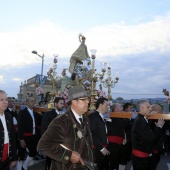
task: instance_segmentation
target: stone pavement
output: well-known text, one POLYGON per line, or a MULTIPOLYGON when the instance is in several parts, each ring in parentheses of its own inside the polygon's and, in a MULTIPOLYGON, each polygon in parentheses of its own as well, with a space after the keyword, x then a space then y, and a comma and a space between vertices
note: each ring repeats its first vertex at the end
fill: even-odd
MULTIPOLYGON (((156 170, 170 170, 170 155, 162 155, 161 157, 161 161, 160 161, 156 170)), ((32 161, 30 166, 29 169, 30 170, 44 170, 45 168, 45 160, 43 159, 39 160, 34 160, 32 161)), ((130 169, 128 166, 128 169, 125 169, 125 166, 120 165, 119 168, 119 170, 133 170, 132 166, 130 169)), ((14 170, 18 170, 15 168, 11 169, 14 170)))
MULTIPOLYGON (((162 154, 161 159, 158 165, 156 170, 170 170, 170 155, 163 155, 162 154)), ((133 170, 132 166, 131 168, 129 167, 126 169, 125 168, 125 166, 120 165, 119 168, 119 170, 129 170, 133 170)))
MULTIPOLYGON (((45 159, 41 159, 39 160, 33 160, 30 165, 29 168, 29 170, 45 170, 45 159)), ((16 167, 11 170, 19 170, 21 169, 17 169, 17 167, 16 167)))

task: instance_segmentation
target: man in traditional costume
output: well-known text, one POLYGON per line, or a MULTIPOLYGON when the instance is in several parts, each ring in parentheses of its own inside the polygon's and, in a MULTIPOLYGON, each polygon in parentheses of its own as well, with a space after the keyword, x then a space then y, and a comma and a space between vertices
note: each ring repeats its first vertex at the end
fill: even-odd
POLYGON ((3 170, 8 170, 15 166, 16 164, 17 157, 16 150, 16 144, 14 127, 13 123, 13 119, 10 113, 5 112, 5 109, 6 111, 8 104, 7 95, 4 90, 0 90, 0 154, 0 169, 3 170))
POLYGON ((92 138, 89 125, 89 121, 88 117, 84 115, 88 110, 89 101, 88 96, 85 90, 82 86, 75 86, 69 90, 68 95, 68 104, 70 108, 66 112, 66 113, 59 116, 54 119, 49 126, 41 138, 38 144, 38 149, 46 155, 52 159, 51 166, 51 170, 72 170, 70 169, 79 170, 88 170, 88 168, 93 169, 94 167, 93 161, 92 142, 92 138))

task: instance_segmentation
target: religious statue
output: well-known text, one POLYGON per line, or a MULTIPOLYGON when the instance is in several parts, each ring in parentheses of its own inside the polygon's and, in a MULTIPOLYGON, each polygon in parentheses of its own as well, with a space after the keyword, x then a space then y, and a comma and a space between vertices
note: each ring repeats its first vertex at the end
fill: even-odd
POLYGON ((70 64, 69 69, 64 69, 63 68, 61 82, 61 87, 59 91, 59 93, 60 95, 64 93, 64 91, 70 88, 71 86, 80 85, 84 86, 84 88, 88 91, 90 91, 91 83, 91 79, 90 81, 91 76, 90 57, 87 50, 87 45, 86 47, 85 42, 86 38, 81 34, 79 34, 79 40, 81 43, 77 50, 73 53, 70 59, 70 64), (67 76, 66 71, 67 70, 69 70, 70 74, 71 72, 71 77, 67 76))
POLYGON ((73 53, 70 59, 70 65, 69 69, 70 73, 73 73, 77 63, 83 64, 83 60, 86 60, 90 62, 90 57, 87 50, 87 45, 86 47, 85 42, 86 38, 81 34, 79 34, 79 40, 81 43, 77 50, 73 53))

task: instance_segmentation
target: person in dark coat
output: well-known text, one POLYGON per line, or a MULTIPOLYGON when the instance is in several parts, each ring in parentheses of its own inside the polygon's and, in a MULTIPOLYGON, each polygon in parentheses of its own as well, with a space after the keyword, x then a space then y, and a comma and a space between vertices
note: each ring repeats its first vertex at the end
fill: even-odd
POLYGON ((18 114, 16 110, 16 107, 14 103, 14 99, 12 97, 8 97, 8 106, 6 110, 4 111, 10 113, 13 118, 14 129, 17 134, 17 126, 18 114))
POLYGON ((51 170, 67 170, 71 169, 78 170, 88 170, 87 166, 94 166, 93 161, 92 142, 92 138, 89 125, 89 119, 85 114, 88 110, 89 99, 86 90, 81 86, 75 86, 69 90, 68 95, 68 102, 69 108, 66 113, 56 117, 50 124, 47 129, 44 133, 39 141, 38 145, 38 149, 46 155, 51 158, 52 158, 51 163, 51 170))
MULTIPOLYGON (((37 112, 36 114, 33 110, 33 109, 35 102, 33 97, 28 97, 26 100, 26 105, 27 107, 22 110, 19 111, 18 116, 18 135, 20 142, 21 147, 23 148, 22 151, 23 151, 22 154, 25 155, 25 149, 27 148, 29 152, 27 157, 24 163, 22 168, 23 170, 27 170, 30 163, 36 155, 37 153, 37 122, 40 122, 36 119, 39 117, 37 112)), ((23 157, 22 155, 21 157, 23 157)))
POLYGON ((151 115, 150 113, 151 111, 149 102, 145 100, 143 100, 139 102, 138 107, 139 112, 136 118, 133 123, 132 128, 131 136, 132 140, 132 154, 133 170, 150 170, 153 168, 152 155, 155 141, 159 138, 164 124, 164 120, 160 119, 159 119, 157 123, 155 123, 156 127, 154 133, 149 126, 147 118, 151 115))
MULTIPOLYGON (((166 126, 165 127, 166 121, 162 129, 162 132, 157 140, 155 140, 153 150, 152 156, 153 160, 153 170, 156 170, 156 168, 159 162, 161 157, 161 153, 163 152, 164 148, 164 144, 165 138, 164 134, 166 126)), ((152 104, 150 107, 151 115, 159 113, 160 114, 162 113, 163 115, 162 111, 162 107, 161 109, 160 105, 156 104, 152 104)), ((156 127, 155 122, 157 121, 153 120, 150 120, 149 118, 149 123, 148 121, 150 128, 151 126, 152 131, 154 131, 156 127)))
POLYGON ((6 110, 4 111, 10 114, 12 116, 13 120, 15 135, 16 139, 17 153, 19 152, 20 144, 18 138, 18 124, 17 126, 18 122, 17 124, 18 120, 18 115, 15 104, 14 105, 14 101, 13 97, 8 97, 8 106, 6 110))
MULTIPOLYGON (((112 118, 110 119, 112 120, 107 122, 108 130, 108 141, 109 143, 108 148, 110 152, 110 170, 118 170, 119 168, 119 164, 123 163, 121 161, 122 144, 125 139, 125 129, 126 123, 129 123, 129 121, 128 119, 116 118, 112 118)), ((122 112, 122 106, 118 103, 116 103, 111 106, 111 111, 114 112, 122 112)))
MULTIPOLYGON (((61 114, 62 109, 63 111, 64 105, 64 98, 60 97, 56 97, 54 100, 54 109, 51 110, 45 113, 44 114, 42 119, 41 130, 41 134, 42 136, 47 129, 52 120, 61 114)), ((45 170, 49 170, 50 169, 51 161, 51 157, 50 159, 47 155, 46 157, 46 161, 45 170)))
POLYGON ((126 102, 123 106, 123 111, 126 112, 132 113, 133 117, 132 115, 132 119, 127 118, 123 120, 126 120, 125 130, 125 134, 126 142, 122 145, 122 149, 120 150, 122 150, 121 154, 122 164, 126 165, 125 168, 126 169, 131 169, 132 165, 131 157, 132 153, 132 149, 131 134, 131 130, 134 119, 136 116, 136 114, 132 112, 132 104, 127 102, 127 104, 126 102))
POLYGON ((108 149, 108 142, 107 131, 108 133, 106 122, 103 115, 105 113, 107 113, 108 109, 108 99, 101 97, 103 98, 99 98, 96 102, 96 111, 92 113, 89 115, 90 123, 90 127, 93 139, 93 148, 95 159, 95 163, 96 161, 99 170, 109 170, 109 155, 110 153, 108 149))
POLYGON ((16 164, 17 157, 16 150, 16 142, 14 128, 12 116, 11 117, 10 113, 4 111, 6 110, 8 105, 7 95, 4 90, 0 90, 0 154, 0 169, 3 170, 8 170, 15 166, 16 164))

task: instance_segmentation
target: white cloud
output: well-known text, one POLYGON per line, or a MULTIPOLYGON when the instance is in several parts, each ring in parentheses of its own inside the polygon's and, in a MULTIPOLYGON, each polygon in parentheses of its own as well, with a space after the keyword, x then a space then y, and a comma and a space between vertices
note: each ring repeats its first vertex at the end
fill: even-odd
POLYGON ((19 82, 24 80, 23 79, 15 77, 16 78, 13 78, 11 79, 18 82, 19 80, 19 82))
MULTIPOLYGON (((156 17, 154 21, 137 25, 131 26, 124 24, 115 24, 92 28, 83 34, 87 37, 86 43, 88 47, 89 51, 93 48, 97 49, 97 55, 98 59, 102 58, 105 56, 113 56, 115 57, 119 55, 137 54, 145 52, 155 51, 156 50, 161 53, 170 52, 170 14, 165 15, 167 16, 161 17, 156 17)), ((66 30, 49 21, 43 21, 36 25, 31 25, 23 30, 19 32, 12 32, 0 33, 0 41, 1 47, 0 52, 3 57, 0 66, 10 66, 22 66, 33 63, 41 62, 40 59, 31 53, 32 50, 37 50, 40 54, 40 55, 44 53, 47 59, 53 57, 53 53, 58 53, 60 58, 69 58, 74 51, 79 46, 78 37, 78 32, 66 30)))
MULTIPOLYGON (((161 93, 162 88, 168 88, 170 78, 168 73, 170 62, 169 56, 170 54, 170 13, 162 17, 159 16, 155 17, 153 21, 136 25, 126 25, 125 23, 113 24, 92 28, 83 33, 86 38, 86 44, 90 54, 90 49, 97 49, 97 57, 96 66, 100 67, 99 61, 105 61, 109 60, 111 62, 112 70, 112 76, 114 77, 114 72, 119 71, 120 75, 120 79, 118 83, 112 91, 112 93, 116 92, 122 94, 134 93, 138 94, 143 93, 149 93, 152 89, 152 93, 161 93)), ((1 67, 0 83, 4 83, 10 80, 19 86, 19 82, 25 80, 38 73, 40 73, 41 59, 37 56, 31 53, 31 51, 36 50, 40 55, 45 54, 45 59, 44 74, 46 74, 45 68, 52 62, 53 54, 59 54, 58 69, 65 66, 69 67, 69 59, 72 54, 79 46, 78 36, 79 32, 64 29, 49 21, 43 21, 36 25, 32 25, 19 32, 0 33, 0 42, 1 46, 0 51, 1 56, 0 69, 1 67), (9 68, 12 70, 10 74, 9 68)), ((8 86, 4 86, 5 89, 8 86)), ((97 68, 98 71, 101 70, 97 68)))
POLYGON ((110 25, 105 27, 93 28, 90 32, 91 43, 95 45, 97 49, 101 49, 99 55, 115 55, 113 56, 128 54, 137 54, 144 53, 157 50, 158 51, 163 53, 164 52, 170 52, 170 16, 168 16, 169 21, 166 21, 162 20, 145 23, 138 25, 133 26, 121 25, 110 25))
POLYGON ((4 76, 0 75, 0 83, 3 83, 3 77, 4 76))

